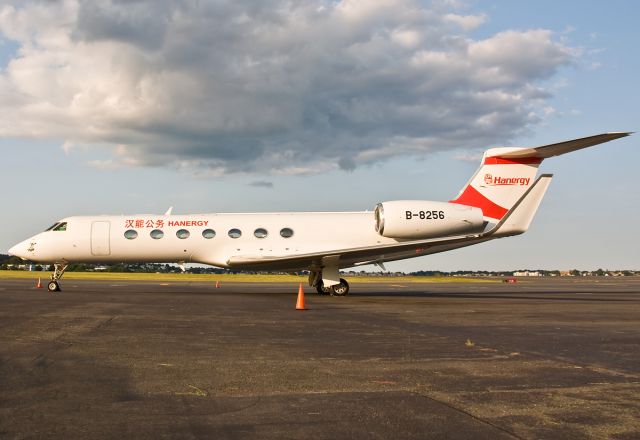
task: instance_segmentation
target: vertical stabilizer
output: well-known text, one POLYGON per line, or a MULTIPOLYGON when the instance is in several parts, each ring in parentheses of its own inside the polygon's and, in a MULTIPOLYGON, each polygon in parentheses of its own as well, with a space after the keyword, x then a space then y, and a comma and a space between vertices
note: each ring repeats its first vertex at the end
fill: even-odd
POLYGON ((501 157, 502 154, 514 153, 521 148, 495 148, 486 151, 483 157, 481 166, 455 199, 450 202, 476 207, 482 209, 484 216, 490 220, 499 221, 513 206, 529 188, 534 181, 538 167, 543 159, 529 157, 508 159, 501 157))
POLYGON ((529 188, 533 184, 539 165, 544 159, 564 154, 620 138, 629 136, 632 132, 611 132, 537 147, 517 148, 507 147, 490 149, 485 152, 481 165, 469 182, 451 202, 481 208, 486 220, 493 223, 500 221, 529 188))

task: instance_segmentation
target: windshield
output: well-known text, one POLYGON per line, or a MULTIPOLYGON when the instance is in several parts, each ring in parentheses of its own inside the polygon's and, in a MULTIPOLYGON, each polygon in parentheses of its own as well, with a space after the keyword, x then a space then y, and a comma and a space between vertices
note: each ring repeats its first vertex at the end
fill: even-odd
POLYGON ((52 230, 61 223, 59 222, 54 223, 52 226, 51 226, 45 230, 45 232, 48 231, 52 230))
POLYGON ((55 231, 66 231, 67 227, 67 222, 62 222, 55 226, 52 230, 55 231))

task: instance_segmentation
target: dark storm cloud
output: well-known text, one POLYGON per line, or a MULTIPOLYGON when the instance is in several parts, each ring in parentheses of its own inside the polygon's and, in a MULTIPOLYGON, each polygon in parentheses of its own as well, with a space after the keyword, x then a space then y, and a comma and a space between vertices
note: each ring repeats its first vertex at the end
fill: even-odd
POLYGON ((119 41, 123 43, 137 45, 146 50, 154 50, 162 47, 165 33, 169 22, 168 14, 171 9, 171 1, 154 0, 155 7, 150 7, 150 3, 143 1, 114 1, 110 2, 92 1, 79 2, 75 27, 71 35, 74 39, 88 42, 107 41, 119 41))
POLYGON ((435 150, 493 145, 508 140, 539 121, 550 93, 540 84, 573 58, 572 51, 546 30, 506 31, 481 40, 473 40, 467 32, 485 21, 482 15, 462 15, 445 1, 425 5, 416 1, 266 1, 253 4, 231 1, 89 1, 69 0, 55 3, 22 3, 0 9, 0 28, 6 37, 21 44, 21 53, 0 76, 0 135, 66 139, 69 152, 76 145, 100 145, 114 152, 108 166, 162 166, 202 170, 216 175, 233 172, 310 173, 339 168, 346 170, 399 155, 421 155, 435 150))

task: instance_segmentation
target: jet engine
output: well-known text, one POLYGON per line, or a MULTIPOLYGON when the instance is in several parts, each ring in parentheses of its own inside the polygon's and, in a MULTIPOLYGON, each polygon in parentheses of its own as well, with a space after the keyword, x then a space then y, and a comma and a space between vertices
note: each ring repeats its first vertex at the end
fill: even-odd
POLYGON ((441 237, 471 233, 475 233, 481 231, 484 225, 482 209, 453 203, 415 200, 400 200, 380 203, 375 207, 375 227, 377 232, 384 237, 399 239, 421 239, 441 237))

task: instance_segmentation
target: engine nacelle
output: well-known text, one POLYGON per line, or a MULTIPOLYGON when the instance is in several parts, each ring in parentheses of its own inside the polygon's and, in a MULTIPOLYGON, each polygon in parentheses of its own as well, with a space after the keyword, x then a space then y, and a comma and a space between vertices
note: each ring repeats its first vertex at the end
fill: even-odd
POLYGON ((400 239, 420 239, 441 237, 471 233, 480 232, 484 225, 482 209, 454 203, 413 200, 400 200, 380 203, 375 207, 375 223, 376 231, 384 237, 400 239))

